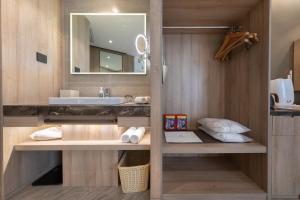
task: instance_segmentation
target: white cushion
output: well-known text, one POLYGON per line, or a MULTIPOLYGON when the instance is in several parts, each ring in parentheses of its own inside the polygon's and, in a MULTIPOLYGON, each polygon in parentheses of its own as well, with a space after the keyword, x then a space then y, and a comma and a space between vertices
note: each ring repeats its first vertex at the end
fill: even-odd
POLYGON ((210 118, 204 118, 199 120, 198 119, 198 123, 209 128, 210 129, 215 132, 222 133, 244 133, 250 131, 250 129, 244 126, 237 122, 230 120, 226 119, 210 118))
POLYGON ((203 126, 202 126, 198 128, 202 130, 214 138, 220 141, 230 143, 242 143, 249 142, 253 141, 253 139, 241 134, 237 133, 221 133, 215 132, 207 127, 203 126))

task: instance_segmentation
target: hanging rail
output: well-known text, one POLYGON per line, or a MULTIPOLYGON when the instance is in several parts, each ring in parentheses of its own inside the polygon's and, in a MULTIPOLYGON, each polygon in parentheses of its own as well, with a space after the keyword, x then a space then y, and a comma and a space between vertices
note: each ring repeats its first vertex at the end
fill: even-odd
POLYGON ((233 27, 231 26, 164 26, 163 29, 230 29, 233 27))

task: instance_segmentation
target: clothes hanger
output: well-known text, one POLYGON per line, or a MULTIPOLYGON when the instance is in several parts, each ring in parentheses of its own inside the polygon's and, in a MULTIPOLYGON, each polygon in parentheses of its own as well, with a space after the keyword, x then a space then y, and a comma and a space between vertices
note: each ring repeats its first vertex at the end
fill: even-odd
POLYGON ((215 59, 217 59, 221 61, 224 61, 230 52, 235 49, 242 45, 246 45, 246 47, 248 50, 251 46, 259 41, 258 35, 257 33, 253 33, 242 31, 241 32, 242 28, 241 26, 232 26, 231 31, 226 35, 224 40, 221 46, 218 51, 215 55, 215 59))
POLYGON ((220 59, 221 58, 225 55, 229 53, 234 47, 244 41, 244 39, 246 39, 250 33, 248 32, 241 32, 237 34, 233 33, 234 34, 229 34, 230 40, 226 43, 228 44, 224 45, 223 49, 220 49, 217 53, 215 57, 216 59, 220 59))

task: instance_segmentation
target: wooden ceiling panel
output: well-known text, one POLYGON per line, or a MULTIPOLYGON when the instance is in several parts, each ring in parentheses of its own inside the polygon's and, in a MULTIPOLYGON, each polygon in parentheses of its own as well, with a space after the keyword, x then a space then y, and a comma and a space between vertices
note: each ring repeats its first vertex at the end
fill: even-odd
POLYGON ((220 26, 227 25, 231 25, 242 17, 246 15, 260 0, 164 0, 163 7, 164 5, 163 16, 163 20, 164 26, 207 26, 216 25, 220 26))

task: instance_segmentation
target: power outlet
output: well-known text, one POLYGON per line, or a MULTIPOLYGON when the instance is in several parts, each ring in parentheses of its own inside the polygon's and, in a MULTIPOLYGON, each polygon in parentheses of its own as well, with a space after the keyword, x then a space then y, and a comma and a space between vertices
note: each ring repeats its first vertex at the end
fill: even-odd
POLYGON ((36 55, 36 59, 37 61, 42 63, 47 64, 47 55, 45 55, 41 53, 37 52, 36 55))

